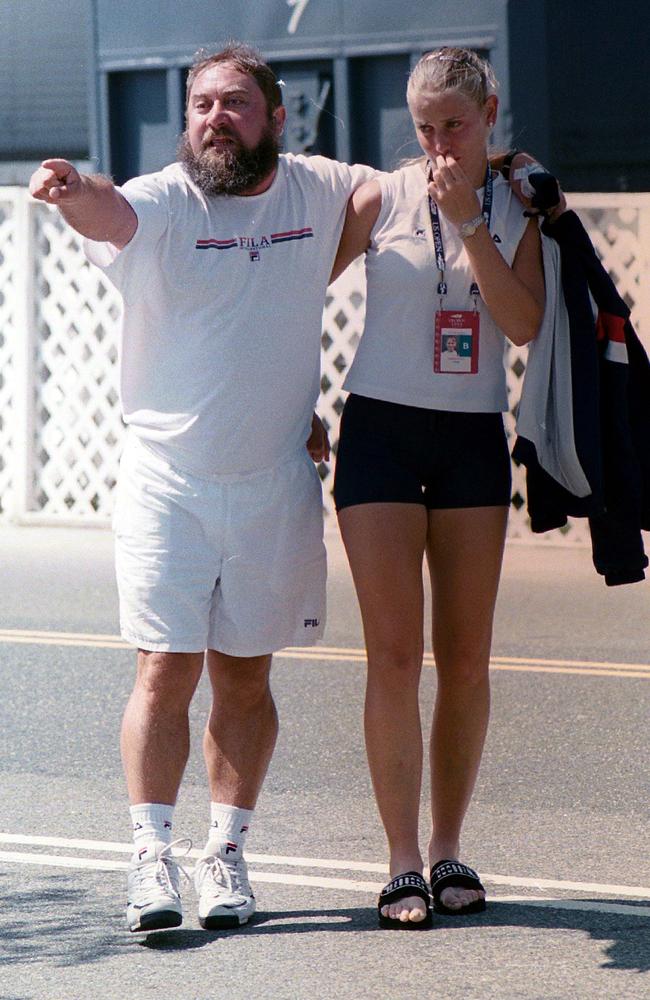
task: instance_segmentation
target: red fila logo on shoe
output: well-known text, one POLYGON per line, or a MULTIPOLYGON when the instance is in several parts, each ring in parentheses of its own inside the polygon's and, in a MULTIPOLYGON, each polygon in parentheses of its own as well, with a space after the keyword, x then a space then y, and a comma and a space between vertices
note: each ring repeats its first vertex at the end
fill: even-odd
POLYGON ((145 848, 141 848, 138 852, 138 856, 139 860, 141 860, 143 856, 147 854, 148 850, 148 847, 143 847, 145 848))
POLYGON ((226 856, 228 853, 235 852, 237 849, 237 844, 232 842, 226 842, 226 852, 225 850, 226 856))
POLYGON ((241 827, 240 833, 247 832, 249 828, 248 824, 241 827))

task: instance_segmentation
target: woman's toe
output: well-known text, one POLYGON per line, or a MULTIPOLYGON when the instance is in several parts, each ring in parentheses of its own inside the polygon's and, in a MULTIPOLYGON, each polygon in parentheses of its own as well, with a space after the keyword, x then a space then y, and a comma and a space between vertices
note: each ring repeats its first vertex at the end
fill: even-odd
POLYGON ((475 902, 481 898, 485 898, 485 894, 476 890, 464 889, 450 887, 442 892, 441 901, 446 908, 458 910, 475 902))

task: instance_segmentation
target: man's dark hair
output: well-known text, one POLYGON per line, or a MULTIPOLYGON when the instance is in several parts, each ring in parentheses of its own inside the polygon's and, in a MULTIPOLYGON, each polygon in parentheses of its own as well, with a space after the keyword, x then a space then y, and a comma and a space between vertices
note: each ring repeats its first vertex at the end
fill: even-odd
POLYGON ((209 54, 204 49, 198 52, 188 74, 186 85, 186 108, 189 102, 190 91, 197 76, 212 65, 227 64, 254 78, 265 97, 269 116, 282 104, 282 91, 272 70, 264 60, 260 52, 252 47, 232 40, 220 52, 209 54))

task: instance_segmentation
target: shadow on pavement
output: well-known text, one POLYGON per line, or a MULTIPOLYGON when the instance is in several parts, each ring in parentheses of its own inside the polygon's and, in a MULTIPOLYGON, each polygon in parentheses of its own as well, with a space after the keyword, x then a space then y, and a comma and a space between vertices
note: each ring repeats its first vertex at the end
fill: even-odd
POLYGON ((128 943, 123 932, 124 914, 122 909, 116 909, 113 899, 108 900, 93 890, 81 889, 72 885, 73 879, 57 875, 55 886, 52 879, 31 880, 28 889, 21 891, 4 891, 0 881, 0 895, 2 902, 0 910, 0 967, 12 965, 38 963, 62 967, 97 962, 122 950, 128 943))
MULTIPOLYGON (((275 935, 323 934, 379 931, 373 906, 319 910, 303 908, 259 912, 252 923, 237 930, 205 931, 194 926, 140 935, 130 935, 125 927, 123 910, 110 895, 79 887, 73 876, 63 877, 58 873, 55 880, 45 877, 31 882, 27 890, 3 892, 0 882, 0 942, 0 967, 28 963, 45 963, 54 967, 67 967, 98 962, 139 947, 154 951, 179 952, 204 948, 235 935, 242 938, 275 935)), ((557 909, 493 900, 485 913, 457 918, 434 915, 433 928, 420 934, 514 927, 552 931, 577 931, 603 942, 606 959, 600 967, 611 970, 650 972, 650 936, 647 917, 587 911, 557 909)), ((601 900, 596 902, 621 903, 621 900, 601 900)), ((188 922, 196 918, 188 913, 188 922)))
MULTIPOLYGON (((610 941, 604 952, 608 959, 601 968, 645 972, 650 971, 650 936, 647 918, 590 911, 576 911, 528 906, 524 903, 501 903, 493 900, 485 913, 459 918, 435 916, 430 931, 418 931, 424 934, 473 928, 524 927, 530 929, 555 931, 562 929, 581 932, 596 940, 610 941)), ((236 934, 249 936, 379 931, 374 908, 366 907, 324 911, 303 909, 299 910, 267 911, 256 914, 254 921, 238 930, 236 934)), ((148 948, 173 951, 200 948, 232 935, 233 931, 206 931, 187 928, 149 934, 146 938, 139 939, 139 943, 148 948)), ((593 901, 621 904, 622 900, 601 900, 593 901)))
POLYGON ((256 913, 254 920, 238 929, 208 931, 201 929, 184 928, 150 933, 145 936, 138 936, 138 943, 145 947, 156 950, 190 950, 203 947, 217 940, 224 940, 235 934, 242 936, 276 935, 374 930, 376 926, 375 912, 371 909, 352 908, 331 910, 300 910, 266 911, 256 913))
MULTIPOLYGON (((583 932, 595 940, 610 941, 604 952, 609 959, 601 967, 605 969, 650 972, 650 930, 648 917, 601 912, 557 909, 530 905, 492 900, 484 913, 458 918, 434 915, 433 932, 437 931, 473 927, 525 927, 531 929, 556 931, 560 929, 583 932)), ((599 904, 634 905, 629 899, 598 899, 581 901, 599 904)))

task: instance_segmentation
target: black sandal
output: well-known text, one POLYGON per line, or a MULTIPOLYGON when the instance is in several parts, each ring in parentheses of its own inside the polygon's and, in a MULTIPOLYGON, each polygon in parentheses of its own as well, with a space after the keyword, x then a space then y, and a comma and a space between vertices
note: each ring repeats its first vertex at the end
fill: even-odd
POLYGON ((418 871, 411 871, 394 877, 384 888, 378 898, 378 917, 380 927, 384 929, 400 929, 411 930, 422 929, 430 926, 432 916, 430 895, 426 881, 418 871), (400 900, 411 896, 418 897, 424 900, 426 904, 426 915, 421 921, 403 921, 385 916, 381 912, 382 907, 389 905, 400 900))
POLYGON ((446 906, 441 902, 441 895, 444 889, 449 887, 462 888, 485 891, 476 871, 455 860, 442 860, 432 867, 430 875, 433 900, 433 908, 436 913, 454 916, 461 916, 486 911, 486 902, 485 898, 480 898, 458 909, 453 909, 446 906))

